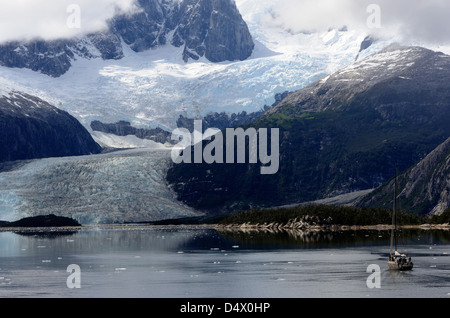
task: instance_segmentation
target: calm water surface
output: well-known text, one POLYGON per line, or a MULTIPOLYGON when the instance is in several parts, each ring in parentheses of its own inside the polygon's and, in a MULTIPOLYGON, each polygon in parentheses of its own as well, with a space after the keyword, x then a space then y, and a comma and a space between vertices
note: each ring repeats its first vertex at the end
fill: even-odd
POLYGON ((348 298, 362 298, 407 297, 450 298, 450 233, 445 231, 403 231, 400 242, 415 264, 414 271, 402 273, 388 271, 386 261, 389 250, 389 231, 353 231, 305 235, 284 233, 274 234, 223 232, 203 227, 100 227, 83 229, 73 233, 54 234, 0 232, 0 297, 25 297, 104 298, 108 297, 185 298, 298 298, 306 297, 323 298, 343 297, 348 298), (381 288, 370 289, 367 285, 368 274, 367 269, 372 263, 381 267, 381 288), (71 273, 67 272, 67 266, 77 264, 81 269, 80 288, 68 289, 67 279, 71 273))

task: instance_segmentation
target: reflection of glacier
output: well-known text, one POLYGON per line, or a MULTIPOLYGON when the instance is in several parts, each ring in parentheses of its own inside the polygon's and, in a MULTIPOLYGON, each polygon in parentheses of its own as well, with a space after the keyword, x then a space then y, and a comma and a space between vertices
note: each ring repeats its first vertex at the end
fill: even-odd
POLYGON ((0 174, 0 220, 12 220, 27 216, 32 216, 52 213, 58 215, 72 217, 84 224, 126 222, 140 222, 200 215, 199 213, 179 203, 167 187, 164 179, 170 160, 170 151, 165 149, 138 149, 91 156, 36 160, 10 172, 0 174))

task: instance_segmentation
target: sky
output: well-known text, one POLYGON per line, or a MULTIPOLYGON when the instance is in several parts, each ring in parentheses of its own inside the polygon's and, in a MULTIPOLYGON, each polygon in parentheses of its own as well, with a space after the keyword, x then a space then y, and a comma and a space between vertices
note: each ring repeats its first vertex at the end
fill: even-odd
MULTIPOLYGON (((372 34, 381 35, 394 33, 403 38, 431 42, 450 42, 450 0, 237 0, 238 5, 243 2, 254 3, 254 8, 261 8, 261 3, 267 3, 272 9, 265 11, 263 23, 271 23, 276 26, 284 28, 294 32, 325 30, 331 27, 368 28, 372 34)), ((133 9, 133 0, 0 0, 0 42, 15 40, 27 40, 39 37, 47 40, 72 36, 102 30, 106 25, 105 21, 113 16, 117 10, 128 11, 133 9)))

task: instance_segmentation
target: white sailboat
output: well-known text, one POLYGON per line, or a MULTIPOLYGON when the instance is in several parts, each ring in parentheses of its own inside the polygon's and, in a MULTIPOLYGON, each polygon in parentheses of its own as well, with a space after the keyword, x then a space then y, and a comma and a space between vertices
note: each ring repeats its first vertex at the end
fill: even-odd
POLYGON ((390 241, 390 254, 388 262, 388 269, 393 270, 405 271, 412 270, 414 265, 410 258, 407 258, 407 256, 398 252, 397 241, 397 220, 396 216, 397 210, 397 170, 396 168, 395 177, 394 204, 392 216, 391 243, 390 241))

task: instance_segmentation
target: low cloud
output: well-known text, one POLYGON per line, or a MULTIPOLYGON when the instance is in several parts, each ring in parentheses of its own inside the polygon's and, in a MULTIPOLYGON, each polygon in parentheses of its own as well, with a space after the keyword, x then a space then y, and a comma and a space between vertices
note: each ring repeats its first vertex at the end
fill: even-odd
POLYGON ((445 0, 326 0, 274 0, 272 8, 264 17, 264 23, 270 23, 294 32, 324 31, 332 27, 337 28, 344 26, 355 29, 365 29, 372 34, 383 36, 393 36, 406 41, 417 41, 435 43, 448 43, 450 31, 450 1, 445 0), (367 23, 368 19, 372 22, 373 15, 378 13, 369 9, 374 7, 379 9, 380 28, 375 28, 367 23))
POLYGON ((70 37, 91 32, 100 31, 106 27, 106 21, 119 11, 130 11, 133 7, 134 0, 0 0, 0 42, 16 40, 30 40, 38 38, 48 40, 70 37))
MULTIPOLYGON (((450 24, 450 1, 446 0, 269 0, 235 0, 239 3, 263 1, 270 4, 272 10, 257 13, 263 15, 261 22, 271 24, 295 32, 323 31, 332 27, 337 28, 344 26, 351 28, 365 29, 370 33, 381 36, 395 36, 406 41, 412 41, 449 44, 450 24), (367 10, 370 4, 378 6, 380 10, 380 28, 368 28, 367 21, 371 14, 367 10)), ((135 0, 0 0, 0 42, 15 40, 28 40, 38 38, 49 40, 70 37, 91 32, 99 31, 106 27, 106 21, 113 16, 118 10, 125 11, 133 10, 135 0)))

